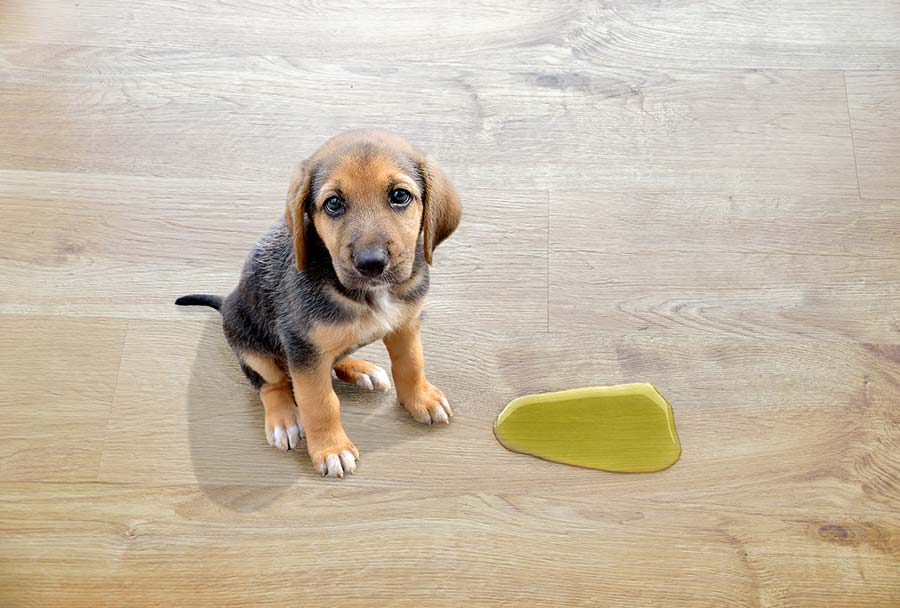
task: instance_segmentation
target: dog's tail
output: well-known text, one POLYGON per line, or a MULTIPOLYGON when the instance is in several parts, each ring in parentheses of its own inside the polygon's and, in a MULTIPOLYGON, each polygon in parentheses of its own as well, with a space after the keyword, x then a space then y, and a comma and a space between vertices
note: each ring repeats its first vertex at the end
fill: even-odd
POLYGON ((179 297, 175 302, 175 304, 181 306, 208 306, 220 311, 223 301, 222 297, 214 295, 202 294, 192 294, 179 297))

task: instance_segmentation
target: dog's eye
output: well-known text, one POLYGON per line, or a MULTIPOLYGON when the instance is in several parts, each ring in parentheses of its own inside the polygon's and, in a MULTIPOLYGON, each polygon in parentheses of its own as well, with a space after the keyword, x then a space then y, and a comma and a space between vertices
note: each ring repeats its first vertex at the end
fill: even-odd
POLYGON ((323 208, 328 215, 332 217, 336 217, 342 214, 345 208, 345 203, 339 196, 331 196, 324 201, 323 208))
POLYGON ((409 205, 412 199, 412 195, 406 190, 401 188, 396 188, 390 194, 390 202, 392 207, 400 209, 404 208, 409 205))

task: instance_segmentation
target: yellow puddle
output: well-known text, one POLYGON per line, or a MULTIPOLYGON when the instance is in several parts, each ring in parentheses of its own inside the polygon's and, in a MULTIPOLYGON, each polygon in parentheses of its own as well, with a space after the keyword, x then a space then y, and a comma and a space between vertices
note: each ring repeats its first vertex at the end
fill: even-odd
POLYGON ((507 405, 495 421, 494 434, 503 446, 512 451, 530 454, 551 461, 614 472, 647 473, 660 471, 673 465, 682 453, 671 406, 652 384, 637 383, 615 386, 582 388, 527 396, 515 399, 507 405))

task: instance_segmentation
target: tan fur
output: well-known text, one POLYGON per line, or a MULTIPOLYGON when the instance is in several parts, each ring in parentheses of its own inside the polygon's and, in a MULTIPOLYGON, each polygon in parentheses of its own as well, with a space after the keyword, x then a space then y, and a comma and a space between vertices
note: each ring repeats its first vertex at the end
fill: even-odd
POLYGON ((338 455, 346 449, 358 458, 358 450, 348 438, 341 424, 340 417, 339 400, 332 387, 330 372, 331 368, 330 363, 311 370, 292 370, 291 377, 295 399, 300 406, 300 420, 306 432, 307 448, 313 465, 316 470, 321 470, 328 454, 338 455))
POLYGON ((384 314, 370 307, 353 303, 359 310, 359 318, 352 323, 329 324, 317 323, 309 333, 309 339, 325 357, 332 361, 352 348, 381 338, 418 315, 422 304, 409 304, 397 303, 398 309, 394 315, 384 314))
POLYGON ((271 435, 274 428, 279 427, 286 429, 293 425, 299 417, 299 413, 292 397, 291 383, 278 361, 272 357, 246 351, 240 354, 241 360, 263 378, 264 383, 259 390, 260 397, 264 407, 265 423, 265 429, 267 436, 271 435))
POLYGON ((291 383, 287 380, 276 384, 265 384, 260 389, 260 397, 264 407, 265 419, 265 429, 267 434, 271 433, 273 428, 278 427, 288 428, 295 423, 299 416, 298 408, 296 407, 292 396, 291 383))
POLYGON ((423 157, 419 163, 419 170, 425 180, 423 233, 424 231, 424 253, 426 262, 431 266, 434 249, 455 230, 461 219, 462 209, 457 193, 443 171, 428 157, 423 157))
POLYGON ((392 373, 399 401, 416 420, 422 421, 429 417, 445 398, 443 392, 429 383, 424 372, 424 358, 421 345, 419 319, 415 317, 392 333, 385 336, 383 340, 391 359, 392 373))
POLYGON ((326 245, 340 274, 340 266, 347 264, 352 254, 351 244, 366 247, 366 237, 356 242, 350 238, 362 232, 369 236, 377 236, 386 243, 391 263, 407 271, 411 268, 419 233, 423 233, 425 260, 431 265, 434 249, 458 226, 461 216, 461 205, 452 185, 434 161, 398 135, 377 131, 361 131, 341 134, 331 139, 298 167, 292 179, 287 198, 285 216, 293 237, 297 268, 302 269, 306 259, 306 242, 309 230, 315 230, 326 245), (352 202, 351 210, 341 220, 333 221, 312 211, 336 191, 352 202), (415 198, 407 213, 393 213, 385 203, 390 190, 397 187, 406 188, 415 198), (313 173, 319 164, 326 164, 333 168, 315 200, 310 200, 313 173), (401 166, 400 157, 414 163, 424 182, 424 191, 420 189, 414 176, 407 174, 401 166), (366 144, 377 146, 380 150, 373 154, 366 144))
POLYGON ((305 202, 309 194, 311 183, 311 176, 307 169, 307 162, 302 162, 294 172, 289 188, 285 213, 285 219, 293 239, 297 268, 301 270, 306 260, 306 240, 307 228, 305 224, 305 202))
POLYGON ((363 376, 375 370, 377 366, 370 362, 363 360, 347 357, 335 363, 334 370, 337 377, 342 381, 354 384, 363 376))
POLYGON ((320 207, 331 195, 340 194, 351 203, 346 216, 335 220, 321 213, 314 214, 314 227, 328 249, 339 273, 352 271, 352 255, 355 249, 363 249, 376 246, 385 246, 392 266, 399 268, 404 279, 411 274, 417 241, 422 221, 421 193, 411 176, 406 175, 392 160, 384 156, 365 157, 349 157, 339 162, 319 192, 314 204, 320 207), (405 188, 416 198, 405 213, 396 213, 387 203, 388 195, 393 188, 405 188))
POLYGON ((277 384, 288 379, 281 364, 273 357, 247 351, 240 353, 240 359, 247 365, 261 376, 267 384, 277 384))

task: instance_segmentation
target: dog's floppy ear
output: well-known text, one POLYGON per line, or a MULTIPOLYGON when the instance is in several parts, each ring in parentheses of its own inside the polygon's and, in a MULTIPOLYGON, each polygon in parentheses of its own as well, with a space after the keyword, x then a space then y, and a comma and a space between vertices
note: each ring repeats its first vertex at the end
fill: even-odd
POLYGON ((308 227, 306 222, 307 200, 310 194, 311 182, 311 172, 306 161, 297 167, 292 178, 286 200, 285 218, 288 227, 292 235, 297 269, 301 271, 306 261, 306 244, 308 227))
POLYGON ((423 198, 423 228, 424 254, 426 262, 431 266, 434 249, 443 241, 452 234, 459 224, 461 217, 461 206, 458 195, 444 173, 434 162, 431 158, 425 156, 418 162, 418 168, 423 180, 424 187, 423 198))

